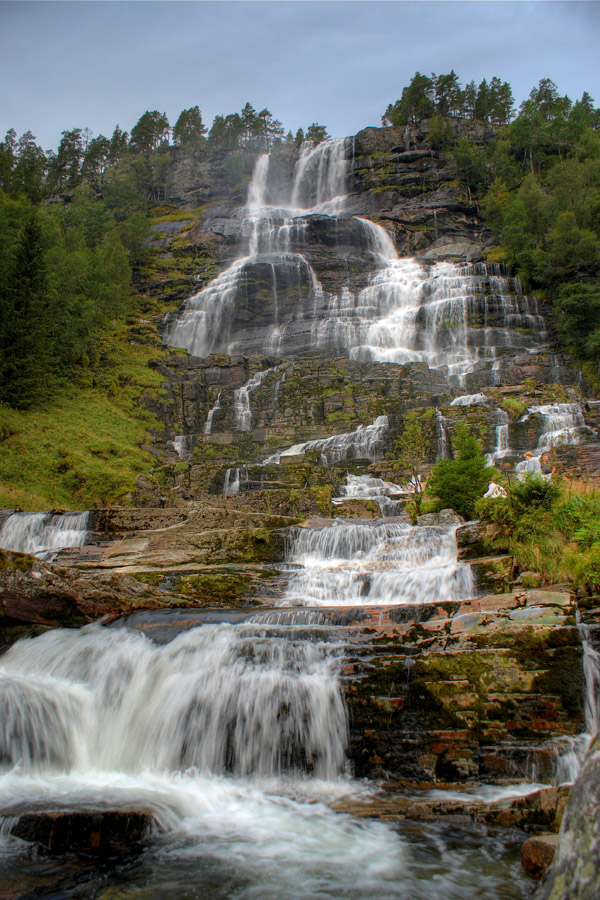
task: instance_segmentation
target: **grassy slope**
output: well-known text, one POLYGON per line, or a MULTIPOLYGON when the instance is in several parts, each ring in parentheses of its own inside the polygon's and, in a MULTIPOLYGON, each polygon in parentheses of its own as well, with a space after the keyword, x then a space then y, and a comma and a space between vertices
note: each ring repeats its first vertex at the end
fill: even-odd
MULTIPOLYGON (((84 373, 82 380, 63 389, 41 409, 22 412, 0 406, 0 508, 21 508, 30 512, 56 508, 77 510, 122 502, 133 488, 138 474, 152 472, 154 459, 143 447, 150 443, 150 431, 160 423, 138 400, 143 393, 161 394, 162 379, 147 363, 165 354, 156 329, 148 320, 176 307, 191 290, 191 275, 198 271, 213 274, 215 263, 203 255, 192 258, 185 251, 170 258, 155 252, 138 274, 143 287, 139 302, 144 318, 130 327, 120 320, 100 341, 99 354, 106 360, 97 371, 84 373)), ((185 245, 185 233, 205 211, 204 207, 190 211, 163 207, 154 211, 151 224, 185 219, 183 234, 174 238, 171 246, 185 245)))
POLYGON ((18 507, 34 511, 52 508, 83 509, 104 503, 113 503, 133 488, 137 474, 152 468, 152 456, 141 447, 148 441, 149 429, 158 424, 153 416, 136 401, 144 390, 160 391, 161 378, 146 363, 163 352, 157 346, 131 343, 126 329, 121 325, 110 338, 112 364, 94 385, 73 385, 61 392, 41 410, 16 411, 0 407, 0 507, 18 507))

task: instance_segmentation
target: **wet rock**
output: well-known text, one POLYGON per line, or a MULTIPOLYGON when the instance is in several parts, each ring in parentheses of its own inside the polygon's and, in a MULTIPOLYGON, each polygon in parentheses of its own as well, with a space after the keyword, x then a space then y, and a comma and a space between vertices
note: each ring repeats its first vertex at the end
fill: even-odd
POLYGON ((464 520, 451 509, 443 509, 436 513, 429 513, 419 516, 416 524, 419 526, 447 526, 460 525, 464 520))
POLYGON ((555 854, 559 835, 553 834, 548 835, 540 835, 530 838, 522 845, 521 852, 521 859, 523 868, 527 874, 536 879, 538 881, 551 864, 555 854))
POLYGON ((572 789, 563 820, 556 851, 552 864, 541 881, 534 895, 535 900, 596 900, 600 895, 600 831, 598 827, 598 810, 600 806, 600 739, 596 739, 589 752, 585 766, 572 789))
POLYGON ((13 836, 38 845, 48 854, 59 856, 69 853, 75 853, 84 857, 119 857, 139 853, 154 824, 153 814, 145 810, 124 811, 120 810, 86 811, 57 810, 21 814, 9 829, 13 836))
POLYGON ((474 521, 459 525, 456 532, 456 537, 459 559, 473 559, 479 557, 483 557, 487 555, 487 542, 490 536, 490 527, 479 521, 474 521))

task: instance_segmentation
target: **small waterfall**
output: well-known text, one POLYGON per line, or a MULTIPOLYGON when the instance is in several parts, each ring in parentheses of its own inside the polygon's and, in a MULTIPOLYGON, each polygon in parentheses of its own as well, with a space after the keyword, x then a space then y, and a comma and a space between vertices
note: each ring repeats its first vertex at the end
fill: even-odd
POLYGON ((333 778, 343 771, 347 733, 346 711, 337 680, 339 649, 335 644, 310 639, 297 627, 292 636, 262 622, 255 625, 206 625, 183 633, 167 645, 154 645, 141 634, 95 626, 77 631, 52 631, 36 639, 19 642, 4 655, 0 672, 0 767, 40 771, 52 766, 105 768, 123 772, 187 770, 191 766, 210 773, 277 775, 284 772, 310 772, 320 778, 333 778))
POLYGON ((509 428, 509 416, 505 411, 498 408, 496 411, 496 419, 499 424, 495 424, 495 446, 492 452, 487 457, 489 465, 493 465, 495 461, 515 454, 510 445, 509 428))
POLYGON ((367 475, 358 475, 348 474, 346 478, 346 485, 342 487, 342 495, 332 500, 333 504, 341 504, 346 500, 357 499, 374 501, 379 505, 382 516, 386 517, 396 515, 398 507, 402 504, 401 500, 390 499, 390 495, 407 495, 407 489, 397 484, 367 475))
POLYGON ((369 459, 374 462, 380 456, 388 426, 388 416, 378 416, 371 425, 361 426, 353 432, 341 434, 297 444, 283 451, 279 451, 265 459, 261 465, 278 465, 283 457, 302 455, 311 450, 320 450, 322 464, 328 465, 347 459, 369 459))
POLYGON ((583 435, 587 430, 580 404, 576 403, 557 403, 545 405, 529 407, 528 412, 523 419, 536 414, 542 417, 542 432, 539 438, 536 450, 538 455, 557 446, 568 444, 576 444, 580 442, 583 435))
POLYGON ((257 372, 246 384, 234 391, 234 406, 236 422, 236 426, 239 431, 248 431, 251 429, 252 417, 250 406, 250 394, 259 388, 265 377, 271 373, 279 371, 280 366, 257 372))
POLYGON ((480 392, 478 393, 459 396, 455 398, 451 401, 450 406, 454 406, 467 407, 475 405, 484 405, 488 403, 488 399, 484 393, 480 392))
POLYGON ((227 468, 224 482, 223 495, 235 495, 239 493, 240 487, 240 468, 227 468))
POLYGON ((290 577, 284 603, 290 605, 320 606, 399 605, 460 600, 474 596, 476 592, 470 565, 457 562, 456 529, 429 526, 417 527, 402 523, 361 523, 336 520, 333 524, 318 528, 298 528, 291 531, 288 559, 302 567, 290 577))
POLYGON ((305 142, 302 146, 299 160, 296 164, 291 199, 291 206, 294 210, 301 211, 311 210, 330 214, 341 210, 346 200, 347 179, 346 146, 346 138, 322 142, 316 146, 311 142, 305 142))
POLYGON ((213 420, 215 413, 221 409, 221 402, 222 392, 219 392, 217 398, 216 402, 213 407, 209 410, 204 428, 204 433, 208 435, 212 433, 213 420))
POLYGON ((173 448, 180 458, 184 457, 189 448, 189 437, 186 435, 177 435, 173 440, 168 442, 173 446, 173 448))
POLYGON ((437 458, 446 459, 449 455, 449 444, 446 425, 446 421, 439 409, 435 409, 438 433, 437 448, 437 458))
POLYGON ((0 533, 0 547, 6 550, 29 554, 45 559, 51 558, 62 549, 82 547, 86 543, 89 512, 55 514, 47 512, 39 513, 29 513, 17 512, 10 516, 5 522, 0 533))

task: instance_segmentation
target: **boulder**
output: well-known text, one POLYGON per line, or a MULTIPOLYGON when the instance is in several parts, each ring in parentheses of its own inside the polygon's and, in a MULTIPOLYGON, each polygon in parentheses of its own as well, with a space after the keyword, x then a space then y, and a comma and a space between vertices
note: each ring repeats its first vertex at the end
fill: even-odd
POLYGON ((521 851, 521 860, 523 868, 527 874, 536 879, 540 879, 541 877, 551 864, 555 854, 558 840, 558 835, 554 834, 546 834, 542 835, 538 835, 528 839, 522 846, 521 851))
POLYGON ((140 852, 146 839, 154 824, 153 814, 146 810, 95 810, 89 811, 54 810, 50 811, 23 813, 10 828, 10 833, 15 837, 39 845, 42 851, 50 855, 62 855, 68 853, 75 853, 84 857, 121 857, 140 852))

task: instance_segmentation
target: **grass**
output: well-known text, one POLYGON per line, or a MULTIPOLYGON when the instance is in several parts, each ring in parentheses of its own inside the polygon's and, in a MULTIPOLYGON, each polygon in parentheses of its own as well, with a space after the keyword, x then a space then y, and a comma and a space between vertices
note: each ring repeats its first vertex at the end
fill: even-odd
POLYGON ((556 483, 553 499, 545 504, 539 503, 535 496, 536 479, 532 479, 529 496, 522 482, 509 486, 509 494, 507 498, 478 501, 477 512, 483 520, 495 523, 498 527, 490 549, 507 551, 514 556, 521 571, 537 572, 542 576, 542 584, 570 582, 580 593, 590 595, 600 592, 600 493, 583 482, 556 483))
POLYGON ((154 463, 153 458, 142 446, 148 443, 150 429, 159 425, 158 420, 137 399, 146 391, 156 394, 160 389, 163 379, 148 366, 148 361, 165 352, 154 343, 136 343, 122 321, 100 344, 101 368, 87 373, 80 383, 63 388, 41 409, 19 411, 0 407, 0 509, 17 507, 30 511, 58 508, 75 510, 116 503, 134 488, 137 474, 150 472, 154 463))

